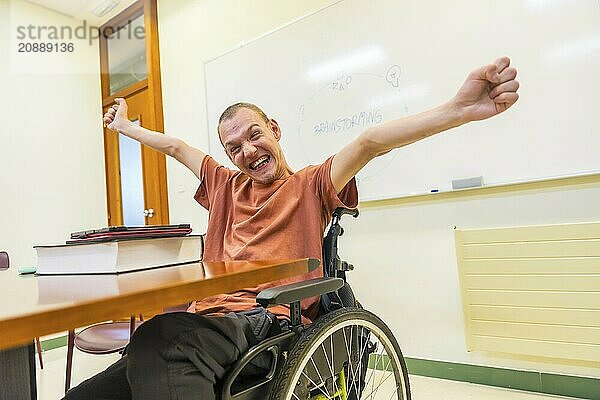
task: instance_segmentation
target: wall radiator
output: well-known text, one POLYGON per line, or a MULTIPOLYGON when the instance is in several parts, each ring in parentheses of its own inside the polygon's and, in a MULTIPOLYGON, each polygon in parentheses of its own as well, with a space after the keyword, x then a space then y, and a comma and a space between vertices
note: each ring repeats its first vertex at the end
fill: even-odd
POLYGON ((466 328, 467 350, 498 352, 596 362, 600 362, 600 223, 573 224, 485 229, 455 230, 456 246, 466 328))

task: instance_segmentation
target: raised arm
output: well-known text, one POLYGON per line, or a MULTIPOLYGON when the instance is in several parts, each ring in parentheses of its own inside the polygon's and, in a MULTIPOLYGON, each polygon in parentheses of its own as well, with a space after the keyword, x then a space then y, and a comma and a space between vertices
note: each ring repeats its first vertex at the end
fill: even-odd
POLYGON ((180 139, 147 129, 131 122, 127 116, 127 105, 125 100, 121 98, 117 98, 114 105, 104 114, 103 120, 109 129, 117 131, 150 147, 158 151, 173 157, 190 169, 197 176, 199 176, 201 163, 206 154, 202 151, 187 144, 180 139))
POLYGON ((479 68, 470 73, 454 98, 437 108, 418 114, 394 120, 369 128, 335 155, 331 168, 331 177, 334 187, 338 192, 371 160, 390 151, 471 121, 482 120, 501 113, 514 104, 518 99, 519 83, 515 80, 517 71, 511 67, 509 58, 503 56, 491 64, 479 68))

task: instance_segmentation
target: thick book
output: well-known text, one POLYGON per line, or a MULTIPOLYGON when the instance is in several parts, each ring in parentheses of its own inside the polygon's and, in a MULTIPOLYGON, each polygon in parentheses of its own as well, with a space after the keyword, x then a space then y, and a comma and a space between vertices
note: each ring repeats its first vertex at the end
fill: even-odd
POLYGON ((122 238, 99 242, 87 241, 62 245, 44 246, 33 246, 37 252, 37 274, 43 275, 52 274, 93 274, 118 273, 200 261, 203 253, 203 240, 201 235, 190 235, 185 236, 150 238, 122 238))

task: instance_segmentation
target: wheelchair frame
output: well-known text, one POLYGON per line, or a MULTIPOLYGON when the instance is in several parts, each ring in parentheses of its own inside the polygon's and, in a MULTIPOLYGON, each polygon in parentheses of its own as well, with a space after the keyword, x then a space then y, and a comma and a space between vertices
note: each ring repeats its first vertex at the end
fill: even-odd
MULTIPOLYGON (((359 332, 356 327, 367 326, 368 336, 360 338, 364 353, 369 344, 369 337, 374 331, 378 339, 384 342, 385 351, 392 353, 384 370, 392 363, 392 370, 396 382, 400 382, 395 391, 399 400, 410 400, 410 391, 406 366, 400 349, 391 331, 380 319, 360 306, 346 280, 346 273, 354 268, 351 264, 341 260, 338 254, 337 239, 344 231, 340 224, 342 215, 352 215, 355 219, 359 214, 357 209, 338 208, 334 212, 331 223, 323 242, 323 261, 324 277, 266 289, 257 295, 257 302, 263 307, 279 304, 290 304, 290 329, 267 339, 248 350, 232 367, 226 375, 217 394, 221 400, 243 400, 284 399, 299 398, 294 394, 290 397, 283 392, 295 391, 286 380, 295 379, 294 385, 306 384, 306 378, 314 383, 308 375, 319 374, 323 368, 312 360, 313 355, 320 351, 325 358, 331 357, 336 372, 326 379, 335 392, 331 396, 329 390, 319 389, 322 393, 308 395, 307 399, 322 400, 333 398, 344 400, 357 400, 365 388, 354 380, 350 382, 350 390, 346 386, 346 375, 361 382, 365 378, 367 366, 372 364, 371 353, 358 355, 352 354, 352 333, 356 331, 355 338, 358 345, 359 332), (263 352, 271 353, 270 368, 266 375, 255 379, 248 383, 238 379, 240 374, 249 363, 263 352), (303 325, 301 321, 300 300, 314 296, 321 296, 321 305, 325 313, 310 325, 303 325), (343 346, 345 342, 348 357, 334 361, 334 340, 336 346, 343 346), (303 372, 308 362, 307 355, 312 361, 312 373, 303 372), (329 337, 331 353, 322 345, 329 337), (350 332, 350 347, 347 342, 347 332, 350 332), (313 349, 320 345, 322 349, 313 349)), ((378 368, 376 359, 374 369, 378 368)))

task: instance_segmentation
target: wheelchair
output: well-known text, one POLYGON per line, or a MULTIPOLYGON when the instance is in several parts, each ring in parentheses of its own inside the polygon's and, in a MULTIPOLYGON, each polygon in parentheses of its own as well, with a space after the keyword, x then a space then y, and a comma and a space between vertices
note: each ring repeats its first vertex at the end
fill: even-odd
POLYGON ((344 233, 339 222, 343 215, 358 216, 358 210, 339 208, 334 213, 331 223, 323 242, 323 259, 324 277, 272 288, 262 291, 257 297, 257 303, 264 308, 278 304, 290 304, 290 327, 281 333, 266 339, 250 349, 230 369, 223 380, 217 394, 219 400, 356 400, 363 399, 410 400, 411 396, 406 365, 399 346, 391 331, 381 319, 363 308, 356 300, 346 278, 346 273, 353 269, 352 265, 339 258, 336 239, 344 233), (314 296, 321 296, 322 315, 310 325, 301 324, 300 300, 314 296), (270 367, 266 374, 250 379, 240 374, 255 357, 269 355, 270 367))

